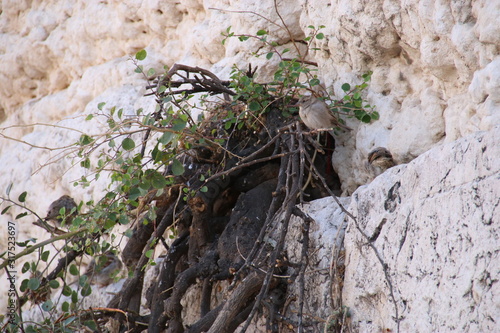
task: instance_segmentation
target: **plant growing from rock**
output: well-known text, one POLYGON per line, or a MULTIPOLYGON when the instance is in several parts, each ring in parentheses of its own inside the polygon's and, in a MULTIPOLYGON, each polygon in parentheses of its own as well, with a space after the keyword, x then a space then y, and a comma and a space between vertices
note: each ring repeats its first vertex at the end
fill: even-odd
MULTIPOLYGON (((310 134, 303 130, 292 106, 301 92, 323 90, 312 63, 305 61, 302 55, 286 58, 291 50, 278 51, 276 44, 268 41, 266 30, 260 30, 254 35, 236 35, 227 28, 226 38, 237 37, 243 42, 253 37, 268 47, 267 60, 277 55, 280 59, 271 83, 256 82, 256 70, 234 68, 229 81, 222 80, 206 69, 176 64, 159 76, 153 69, 146 70, 138 63, 148 55, 144 50, 137 53, 133 61, 139 73, 144 76, 157 104, 156 110, 148 115, 141 108, 133 115, 125 115, 123 109, 99 104, 95 115, 88 115, 87 120, 104 119, 108 129, 99 136, 83 134, 75 145, 75 157, 89 173, 76 182, 76 186, 89 186, 93 180, 106 176, 110 179, 109 189, 100 201, 85 203, 86 211, 73 218, 67 232, 52 239, 66 241, 60 251, 64 256, 54 270, 37 272, 40 266, 55 259, 55 254, 38 245, 32 246, 32 251, 39 251, 39 260, 23 268, 34 276, 23 283, 24 299, 37 303, 38 292, 61 286, 69 300, 58 304, 49 299, 43 300, 42 309, 51 319, 59 312, 64 320, 30 326, 32 331, 65 331, 85 326, 96 330, 105 319, 114 318, 125 329, 141 331, 146 321, 151 332, 159 332, 168 326, 169 332, 219 332, 232 331, 246 320, 243 331, 262 307, 270 291, 285 292, 287 282, 281 277, 291 265, 282 251, 291 215, 300 216, 306 224, 311 221, 296 205, 301 202, 336 193, 341 187, 337 176, 326 172, 327 155, 312 153, 322 149, 310 134), (124 233, 122 257, 130 273, 121 290, 105 308, 81 312, 81 299, 93 292, 88 280, 78 278, 77 291, 68 286, 68 274, 79 278, 81 273, 74 261, 80 256, 104 253, 112 247, 106 238, 118 238, 114 227, 134 224, 124 233), (183 318, 181 301, 189 287, 198 284, 202 288, 199 319, 187 328, 183 318), (158 268, 158 283, 144 284, 145 267, 154 265, 154 251, 162 251, 167 255, 158 268), (203 94, 202 103, 209 107, 199 122, 194 120, 192 99, 195 94, 203 94), (222 285, 232 290, 226 300, 212 305, 212 294, 222 285), (139 315, 142 290, 147 290, 149 312, 147 316, 139 315), (164 237, 172 237, 169 245, 164 237)), ((378 119, 378 113, 362 99, 371 74, 367 72, 358 86, 343 85, 344 97, 330 100, 332 111, 365 122, 378 119)), ((308 227, 303 234, 303 259, 289 279, 303 285, 308 249, 308 227)), ((301 329, 306 325, 318 325, 313 319, 305 319, 300 305, 296 321, 282 317, 283 322, 301 329)), ((284 304, 265 305, 272 314, 267 325, 276 330, 279 324, 275 315, 284 304)), ((310 27, 312 33, 303 42, 324 38, 320 28, 310 27)), ((297 302, 303 305, 303 293, 297 302)))

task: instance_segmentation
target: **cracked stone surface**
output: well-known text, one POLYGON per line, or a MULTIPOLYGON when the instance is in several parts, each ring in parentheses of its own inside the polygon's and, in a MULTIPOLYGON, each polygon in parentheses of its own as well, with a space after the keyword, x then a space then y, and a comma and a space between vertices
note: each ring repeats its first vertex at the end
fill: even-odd
MULTIPOLYGON (((498 271, 490 268, 498 261, 496 249, 483 250, 499 239, 485 232, 496 225, 476 221, 498 221, 498 178, 484 176, 500 164, 487 144, 484 153, 474 141, 467 149, 463 141, 454 141, 477 131, 489 131, 500 122, 500 24, 500 2, 488 0, 403 1, 399 0, 343 0, 331 3, 320 0, 278 1, 280 14, 290 29, 290 35, 275 23, 282 24, 272 0, 111 1, 17 1, 4 0, 0 6, 0 127, 0 191, 12 183, 11 199, 28 190, 26 206, 43 215, 51 202, 64 194, 71 194, 78 201, 99 200, 107 185, 106 176, 86 189, 73 187, 71 183, 88 173, 59 149, 77 141, 81 133, 94 134, 100 131, 99 116, 92 122, 83 121, 87 115, 96 112, 98 103, 106 102, 105 113, 113 106, 124 109, 124 115, 134 114, 138 108, 154 111, 154 99, 145 97, 144 78, 135 72, 129 57, 144 47, 149 55, 141 64, 158 72, 175 63, 204 67, 226 80, 233 65, 259 67, 257 79, 268 83, 277 65, 277 58, 253 57, 251 51, 270 51, 253 40, 243 43, 234 38, 221 45, 222 34, 230 25, 236 34, 255 34, 260 28, 269 31, 269 40, 295 52, 289 39, 301 40, 311 32, 310 26, 323 26, 324 39, 314 39, 307 60, 318 64, 316 73, 327 91, 336 98, 342 97, 342 83, 360 84, 363 72, 374 71, 365 99, 381 113, 378 121, 366 125, 347 119, 353 131, 338 138, 333 163, 342 181, 344 193, 348 196, 368 180, 363 166, 369 151, 376 146, 387 147, 399 163, 406 163, 423 155, 427 162, 416 162, 390 170, 356 193, 354 210, 393 272, 407 272, 396 292, 403 327, 416 327, 424 333, 434 326, 448 332, 454 323, 471 331, 488 330, 488 314, 500 312, 499 306, 489 301, 497 292, 498 271), (444 143, 448 144, 441 154, 426 151, 444 143), (411 293, 426 296, 411 302, 411 293), (450 303, 461 310, 451 314, 450 303)), ((350 255, 352 274, 358 270, 365 280, 347 281, 345 298, 349 301, 358 327, 366 332, 375 327, 394 328, 393 310, 385 293, 383 279, 369 249, 361 245, 357 256, 352 245, 350 255), (369 258, 366 264, 357 263, 358 257, 369 258)), ((32 228, 33 215, 17 223, 19 242, 35 236, 42 240, 50 236, 32 228)), ((7 214, 0 216, 0 233, 6 234, 7 221, 13 221, 22 209, 13 206, 7 214)), ((6 308, 6 297, 0 297, 0 307, 6 308)), ((2 285, 0 295, 5 295, 7 283, 2 285)), ((0 252, 5 250, 5 242, 0 242, 0 252)), ((329 309, 315 309, 327 315, 329 309)), ((325 204, 323 215, 330 212, 325 204)))
POLYGON ((395 307, 381 262, 377 259, 374 249, 366 245, 370 241, 386 265, 398 311, 401 332, 487 332, 500 331, 500 250, 499 246, 500 230, 500 125, 490 131, 476 133, 452 143, 437 147, 420 156, 409 164, 397 166, 388 170, 368 185, 360 188, 353 194, 350 209, 358 219, 359 230, 351 220, 345 236, 346 256, 346 276, 343 293, 344 305, 349 306, 353 317, 353 327, 361 332, 397 331, 395 307))

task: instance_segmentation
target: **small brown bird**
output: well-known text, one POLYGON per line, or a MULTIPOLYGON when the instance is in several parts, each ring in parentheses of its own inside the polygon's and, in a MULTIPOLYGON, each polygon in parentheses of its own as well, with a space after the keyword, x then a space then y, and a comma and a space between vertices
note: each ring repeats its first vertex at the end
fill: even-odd
MULTIPOLYGON (((300 117, 304 123, 308 128, 312 130, 332 128, 341 128, 347 130, 352 130, 350 128, 340 122, 339 119, 334 116, 331 110, 327 104, 322 100, 312 95, 304 96, 300 98, 297 104, 299 107, 299 113, 300 117)), ((333 135, 333 130, 329 133, 333 135)))
MULTIPOLYGON (((70 223, 71 221, 70 215, 72 210, 77 207, 77 205, 73 198, 67 195, 63 195, 58 199, 53 202, 49 207, 47 214, 45 218, 46 221, 53 221, 59 224, 63 222, 63 218, 59 216, 61 215, 60 212, 63 207, 65 208, 65 215, 67 216, 66 220, 66 224, 70 223)), ((72 214, 72 215, 76 214, 76 211, 72 214)))
POLYGON ((371 151, 368 155, 368 162, 374 171, 376 176, 382 173, 386 170, 396 165, 396 164, 389 150, 383 147, 377 147, 371 151))
POLYGON ((111 251, 107 251, 107 252, 92 259, 85 274, 88 278, 91 284, 95 284, 102 287, 106 286, 114 282, 114 279, 121 269, 123 265, 119 258, 111 251))

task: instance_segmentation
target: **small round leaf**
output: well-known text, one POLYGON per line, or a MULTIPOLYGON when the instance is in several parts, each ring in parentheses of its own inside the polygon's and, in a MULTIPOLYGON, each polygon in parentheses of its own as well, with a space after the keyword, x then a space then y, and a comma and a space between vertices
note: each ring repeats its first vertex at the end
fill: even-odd
POLYGON ((145 59, 147 55, 147 54, 146 50, 142 50, 138 52, 137 52, 135 56, 136 59, 140 61, 145 59))
POLYGON ((69 311, 69 303, 67 302, 63 302, 62 306, 61 307, 62 311, 67 312, 69 311))
POLYGON ((75 276, 79 274, 79 271, 77 266, 73 264, 71 264, 69 270, 70 274, 75 276))
POLYGON ((20 202, 25 202, 26 196, 27 196, 27 192, 26 191, 22 193, 21 194, 18 199, 20 202))
POLYGON ((179 176, 183 174, 185 170, 184 167, 181 162, 177 159, 173 159, 172 166, 172 172, 175 176, 179 176))
POLYGON ((60 284, 57 280, 51 280, 48 282, 49 286, 53 289, 55 289, 59 288, 60 284))
POLYGON ((28 283, 27 287, 32 290, 37 290, 39 288, 40 284, 40 280, 36 278, 31 278, 28 282, 28 283))
POLYGON ((125 138, 122 142, 122 146, 125 150, 129 151, 135 148, 135 143, 133 139, 129 138, 125 138))
POLYGON ((42 305, 42 310, 47 312, 51 310, 53 308, 53 304, 52 300, 48 299, 50 300, 45 301, 42 305))

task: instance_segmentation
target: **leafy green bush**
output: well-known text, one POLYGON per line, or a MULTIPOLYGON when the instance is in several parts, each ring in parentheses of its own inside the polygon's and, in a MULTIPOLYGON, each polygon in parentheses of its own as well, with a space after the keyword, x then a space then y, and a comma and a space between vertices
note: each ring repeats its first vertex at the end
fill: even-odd
MULTIPOLYGON (((38 259, 23 266, 22 273, 30 272, 32 277, 22 282, 20 291, 24 293, 23 300, 40 304, 46 318, 44 322, 27 326, 26 332, 69 332, 86 326, 95 331, 97 324, 93 319, 80 314, 82 298, 91 294, 92 289, 88 281, 80 279, 80 268, 71 262, 78 256, 85 254, 94 256, 112 249, 111 243, 118 237, 114 231, 116 225, 128 225, 133 221, 144 224, 151 224, 157 219, 157 208, 151 202, 166 195, 169 188, 180 186, 183 200, 187 202, 199 192, 208 192, 205 181, 224 168, 227 158, 231 153, 227 148, 229 140, 243 140, 248 133, 257 133, 262 127, 262 120, 273 103, 279 103, 283 116, 292 117, 297 110, 292 105, 299 95, 307 91, 313 92, 322 91, 330 103, 333 112, 368 123, 379 118, 375 108, 367 103, 363 96, 371 78, 371 73, 362 74, 363 82, 353 87, 347 83, 341 85, 344 95, 337 99, 329 97, 321 86, 314 64, 306 61, 295 44, 296 57, 286 58, 291 49, 278 50, 278 44, 269 41, 267 30, 258 30, 255 35, 236 35, 228 27, 224 39, 236 37, 243 42, 252 38, 261 43, 267 51, 254 56, 264 56, 269 60, 276 56, 280 58, 271 82, 261 83, 256 80, 254 71, 233 67, 229 82, 218 81, 204 71, 192 72, 196 79, 183 78, 193 87, 184 91, 170 77, 165 81, 168 72, 158 77, 153 69, 146 70, 138 63, 148 57, 145 50, 138 51, 133 60, 137 70, 149 83, 157 104, 156 111, 148 115, 141 109, 136 110, 135 116, 126 116, 121 108, 114 106, 106 109, 106 103, 98 103, 95 114, 87 115, 86 120, 92 122, 97 116, 106 118, 107 130, 99 135, 82 134, 75 144, 79 165, 90 172, 73 185, 86 187, 102 176, 109 177, 109 188, 100 201, 80 203, 77 216, 68 221, 68 230, 50 240, 37 244, 34 239, 17 245, 26 249, 18 257, 37 251, 38 259), (198 183, 187 186, 184 178, 190 166, 185 164, 191 151, 201 148, 211 149, 220 163, 200 177, 198 183), (194 121, 190 101, 196 93, 204 93, 202 103, 210 105, 209 96, 216 92, 231 95, 226 101, 215 103, 218 111, 211 119, 204 119, 200 122, 194 121), (65 255, 68 261, 60 270, 48 274, 46 266, 54 262, 57 254, 65 255), (48 298, 50 289, 59 289, 68 299, 62 302, 48 298), (55 253, 45 247, 58 240, 64 240, 64 246, 55 253), (68 282, 72 276, 78 279, 76 290, 70 288, 68 282), (207 80, 217 87, 199 90, 207 80), (156 83, 152 82, 151 76, 157 77, 156 83), (103 240, 105 235, 110 241, 103 240)), ((16 200, 9 198, 10 186, 3 201, 22 207, 26 211, 14 217, 17 221, 32 213, 48 231, 54 231, 43 224, 43 219, 24 206, 26 191, 16 200)), ((310 26, 311 34, 303 40, 310 48, 314 39, 320 40, 326 37, 320 31, 323 27, 310 26)), ((152 247, 159 242, 156 238, 147 250, 152 265, 152 247)), ((132 230, 128 230, 124 236, 133 237, 132 230)), ((171 226, 171 233, 176 234, 175 223, 171 226)), ((6 215, 10 205, 1 212, 6 215)), ((61 216, 73 213, 61 211, 61 216)))

